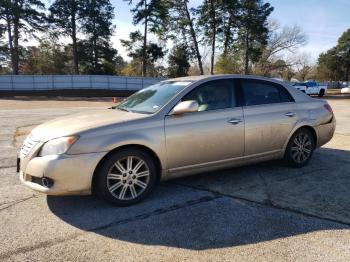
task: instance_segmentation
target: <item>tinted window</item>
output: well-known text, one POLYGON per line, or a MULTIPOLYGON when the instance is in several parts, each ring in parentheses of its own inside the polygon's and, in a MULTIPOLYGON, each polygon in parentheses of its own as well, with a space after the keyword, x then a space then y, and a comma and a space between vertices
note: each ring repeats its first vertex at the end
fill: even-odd
POLYGON ((189 93, 183 97, 182 101, 194 100, 198 102, 199 106, 199 111, 204 111, 229 108, 236 105, 233 104, 233 81, 229 80, 215 80, 203 84, 197 87, 189 93))
POLYGON ((242 80, 241 83, 246 106, 255 105, 268 104, 286 102, 292 102, 293 99, 286 89, 282 86, 264 81, 254 80, 242 80))

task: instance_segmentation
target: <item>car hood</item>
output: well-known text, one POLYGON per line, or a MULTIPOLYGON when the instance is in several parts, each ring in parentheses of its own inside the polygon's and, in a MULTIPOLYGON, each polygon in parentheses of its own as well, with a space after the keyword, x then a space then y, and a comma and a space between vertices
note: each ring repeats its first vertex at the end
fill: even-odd
POLYGON ((51 139, 59 137, 72 135, 84 131, 91 129, 109 125, 122 123, 127 122, 133 120, 144 118, 150 115, 145 114, 141 114, 122 111, 115 109, 98 109, 62 117, 46 122, 38 126, 32 131, 31 135, 40 141, 45 142, 51 139))

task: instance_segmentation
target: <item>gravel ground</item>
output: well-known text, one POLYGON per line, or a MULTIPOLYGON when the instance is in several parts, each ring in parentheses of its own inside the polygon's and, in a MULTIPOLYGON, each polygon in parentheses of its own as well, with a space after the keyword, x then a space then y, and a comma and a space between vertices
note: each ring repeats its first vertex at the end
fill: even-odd
POLYGON ((317 151, 309 165, 301 169, 290 169, 277 162, 273 162, 203 174, 162 183, 146 201, 132 207, 116 208, 90 196, 82 197, 49 197, 26 188, 20 184, 15 171, 15 158, 17 149, 26 135, 34 126, 52 118, 101 106, 106 107, 112 105, 110 99, 89 101, 83 99, 33 100, 24 98, 0 100, 0 221, 0 261, 97 261, 295 261, 350 261, 350 253, 350 101, 349 97, 329 97, 337 118, 337 130, 333 140, 317 151))

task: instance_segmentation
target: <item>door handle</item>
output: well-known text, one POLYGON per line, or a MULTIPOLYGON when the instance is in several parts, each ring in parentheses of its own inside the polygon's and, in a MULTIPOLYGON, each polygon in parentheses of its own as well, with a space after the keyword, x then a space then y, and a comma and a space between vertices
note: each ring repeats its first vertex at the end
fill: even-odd
POLYGON ((296 115, 296 113, 294 112, 288 112, 284 114, 286 115, 284 116, 292 117, 296 115))
POLYGON ((243 122, 242 121, 241 119, 231 119, 227 122, 234 125, 241 123, 239 122, 243 122))

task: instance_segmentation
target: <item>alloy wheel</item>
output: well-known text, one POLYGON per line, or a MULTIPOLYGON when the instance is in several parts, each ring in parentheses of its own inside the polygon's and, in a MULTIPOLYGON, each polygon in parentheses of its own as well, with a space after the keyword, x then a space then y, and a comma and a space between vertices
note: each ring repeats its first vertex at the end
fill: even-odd
POLYGON ((109 191, 113 197, 119 200, 131 200, 135 199, 143 193, 149 184, 150 180, 150 170, 148 166, 145 161, 138 157, 134 156, 128 156, 123 158, 116 161, 109 170, 107 177, 107 187, 109 191))
POLYGON ((300 164, 305 162, 310 158, 312 151, 313 147, 312 140, 308 134, 303 132, 302 132, 295 136, 295 137, 292 143, 291 152, 292 157, 294 161, 300 164))

